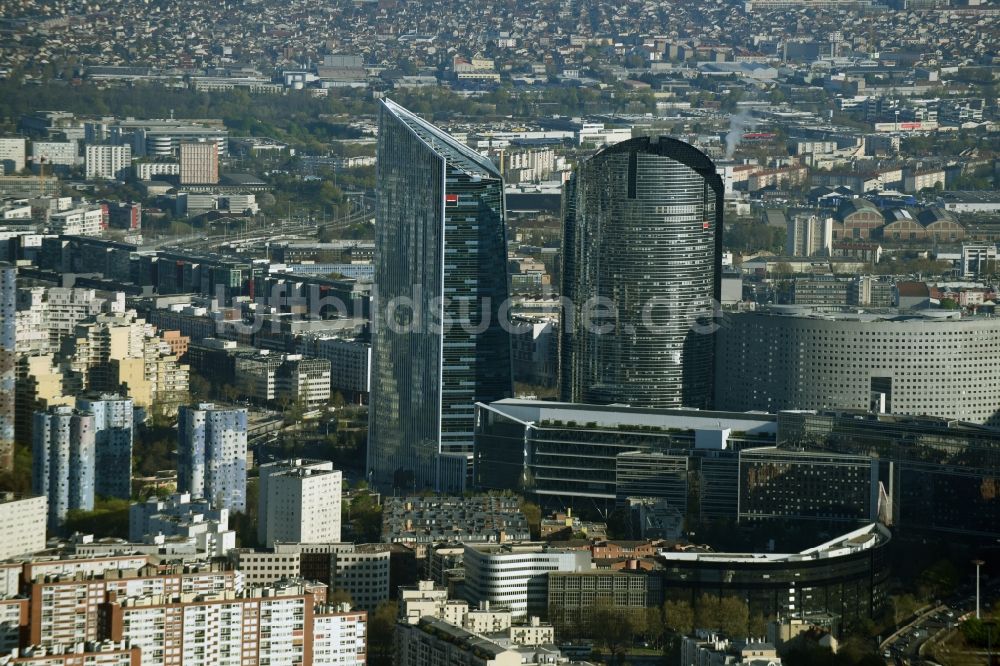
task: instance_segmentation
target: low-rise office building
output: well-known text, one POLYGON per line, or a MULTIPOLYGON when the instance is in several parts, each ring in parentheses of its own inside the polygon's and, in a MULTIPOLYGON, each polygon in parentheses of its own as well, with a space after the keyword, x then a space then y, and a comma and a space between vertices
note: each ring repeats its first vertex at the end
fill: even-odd
POLYGON ((740 451, 739 500, 738 519, 742 521, 774 519, 840 522, 872 522, 878 518, 880 490, 877 459, 870 456, 779 449, 775 447, 768 447, 740 451))
POLYGON ((797 553, 723 553, 700 550, 673 551, 661 549, 658 558, 662 565, 663 591, 665 598, 683 600, 693 604, 704 594, 722 597, 734 596, 747 600, 751 610, 767 616, 794 616, 813 613, 837 614, 846 624, 856 619, 868 619, 880 612, 886 602, 888 575, 886 552, 891 536, 887 528, 876 522, 819 545, 797 553))
POLYGON ((552 572, 589 570, 591 566, 591 556, 589 551, 560 549, 537 543, 495 545, 467 544, 464 559, 466 574, 466 594, 471 605, 486 602, 493 606, 509 609, 515 618, 531 615, 545 616, 548 603, 548 574, 552 572))
POLYGON ((736 509, 736 479, 738 472, 736 452, 745 448, 774 445, 777 428, 773 414, 635 408, 622 405, 603 406, 508 399, 477 406, 473 480, 479 490, 513 490, 559 508, 596 502, 608 507, 624 502, 629 495, 639 493, 645 496, 660 492, 678 501, 688 493, 688 474, 698 477, 701 497, 698 503, 700 517, 734 517, 736 509), (671 465, 666 479, 657 478, 660 463, 671 465), (677 468, 684 464, 689 474, 677 468))
POLYGON ((799 411, 782 411, 778 416, 779 446, 835 454, 877 458, 880 484, 887 489, 888 510, 885 519, 899 529, 970 535, 992 539, 1000 538, 1000 494, 997 490, 997 480, 1000 476, 1000 429, 941 418, 867 414, 851 411, 799 411))

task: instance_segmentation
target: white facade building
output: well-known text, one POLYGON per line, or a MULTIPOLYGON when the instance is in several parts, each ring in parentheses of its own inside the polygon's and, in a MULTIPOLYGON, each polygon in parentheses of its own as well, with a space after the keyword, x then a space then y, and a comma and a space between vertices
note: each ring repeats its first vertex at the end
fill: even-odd
POLYGON ((32 162, 37 165, 43 162, 47 166, 66 166, 71 167, 80 163, 78 142, 74 141, 59 142, 55 141, 33 141, 31 150, 32 162))
POLYGON ((105 226, 105 210, 99 206, 94 207, 80 207, 69 210, 52 213, 49 218, 49 229, 52 233, 65 235, 100 236, 105 226))
POLYGON ((205 499, 193 499, 188 493, 177 493, 164 500, 151 498, 145 502, 132 504, 129 513, 129 540, 134 543, 149 541, 155 536, 172 537, 183 537, 194 540, 196 549, 212 556, 224 556, 235 547, 235 532, 228 528, 228 510, 224 508, 216 509, 205 499))
POLYGON ((179 176, 180 172, 180 166, 179 162, 139 162, 134 165, 134 171, 137 179, 144 181, 154 180, 158 176, 179 176))
POLYGON ((257 518, 265 522, 265 543, 269 548, 277 542, 304 543, 328 543, 339 542, 341 537, 341 498, 342 472, 332 469, 332 464, 330 469, 318 469, 306 467, 297 467, 270 474, 267 483, 267 498, 264 513, 257 518))
POLYGON ((2 493, 0 499, 0 561, 15 556, 44 550, 46 546, 46 533, 40 526, 45 524, 47 511, 47 498, 43 496, 27 497, 19 497, 11 493, 2 493))
POLYGON ((466 587, 470 603, 488 602, 492 606, 508 608, 516 619, 531 614, 543 615, 546 611, 548 599, 548 573, 554 571, 572 572, 591 569, 590 552, 551 548, 544 544, 535 543, 491 545, 479 544, 467 544, 465 549, 464 564, 466 571, 466 587))
POLYGON ((0 138, 0 164, 3 168, 3 173, 8 175, 17 173, 25 168, 26 160, 26 139, 22 137, 10 137, 8 138, 0 138))
MULTIPOLYGON (((258 542, 262 544, 268 542, 267 535, 268 522, 267 518, 270 490, 269 486, 271 477, 284 473, 300 469, 316 471, 333 471, 333 463, 329 461, 303 458, 294 458, 263 464, 259 467, 258 486, 258 542)), ((328 539, 326 543, 340 542, 340 531, 338 523, 337 539, 328 539)), ((278 539, 279 541, 296 542, 290 539, 278 539)), ((339 498, 338 500, 338 519, 339 517, 339 498)))
POLYGON ((337 607, 319 607, 313 617, 313 666, 364 666, 366 662, 367 614, 363 611, 351 611, 350 606, 344 603, 337 607))
POLYGON ((87 179, 111 179, 122 177, 127 169, 131 166, 132 156, 132 148, 127 145, 90 145, 86 146, 85 174, 87 179))

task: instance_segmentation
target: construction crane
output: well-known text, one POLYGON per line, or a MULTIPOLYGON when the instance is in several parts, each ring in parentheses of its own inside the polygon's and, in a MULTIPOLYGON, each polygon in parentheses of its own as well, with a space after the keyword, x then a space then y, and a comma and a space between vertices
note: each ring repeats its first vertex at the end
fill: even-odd
POLYGON ((46 158, 42 155, 39 159, 39 178, 40 196, 44 197, 46 192, 46 182, 45 177, 44 166, 46 158))

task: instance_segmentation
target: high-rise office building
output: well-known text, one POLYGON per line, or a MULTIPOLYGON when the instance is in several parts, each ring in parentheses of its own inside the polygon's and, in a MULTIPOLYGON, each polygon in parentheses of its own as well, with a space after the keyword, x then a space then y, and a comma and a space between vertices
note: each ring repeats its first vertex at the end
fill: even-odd
POLYGON ((462 488, 473 439, 475 402, 511 396, 512 390, 511 339, 499 316, 508 294, 503 180, 492 163, 435 127, 390 101, 383 101, 379 111, 375 276, 377 293, 373 297, 373 337, 368 470, 375 484, 411 490, 429 488, 452 492, 462 488))
POLYGON ((0 470, 8 471, 13 469, 13 457, 15 434, 16 335, 17 323, 16 307, 17 293, 16 268, 10 264, 0 263, 0 470))
POLYGON ((179 411, 178 424, 179 450, 178 479, 178 489, 183 492, 189 492, 193 497, 211 500, 215 507, 243 512, 246 506, 247 450, 247 409, 222 409, 210 403, 201 403, 195 406, 182 406, 179 411))
POLYGON ((105 394, 92 398, 78 398, 77 409, 93 413, 95 422, 95 493, 100 496, 115 497, 127 499, 131 498, 131 478, 133 439, 133 400, 112 394, 105 394))
POLYGON ((341 540, 341 500, 342 472, 333 469, 333 464, 328 461, 294 459, 261 465, 258 483, 259 502, 258 507, 258 539, 270 548, 276 542, 301 543, 335 543, 341 540))
POLYGON ((215 142, 208 141, 204 142, 182 142, 179 147, 180 165, 180 184, 215 184, 219 181, 218 170, 218 146, 215 142))
POLYGON ((35 413, 33 428, 33 458, 32 475, 33 493, 48 497, 48 522, 50 530, 59 526, 71 509, 92 510, 94 506, 95 486, 95 423, 93 414, 76 410, 66 406, 58 406, 35 413))
POLYGON ((710 406, 712 399, 714 343, 710 325, 721 290, 723 184, 708 156, 676 138, 638 137, 614 145, 581 162, 566 189, 564 209, 563 295, 567 300, 560 343, 560 377, 562 400, 597 404, 620 403, 661 408, 710 406))

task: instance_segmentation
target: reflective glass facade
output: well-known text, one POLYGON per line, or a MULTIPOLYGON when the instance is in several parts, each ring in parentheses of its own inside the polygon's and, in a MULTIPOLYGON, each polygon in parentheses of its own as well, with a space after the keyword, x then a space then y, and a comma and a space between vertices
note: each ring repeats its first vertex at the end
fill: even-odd
POLYGON ((615 402, 662 408, 685 406, 704 408, 711 406, 713 378, 713 341, 708 325, 714 312, 713 299, 720 300, 723 185, 708 157, 688 144, 668 137, 640 137, 611 146, 580 164, 567 188, 564 206, 564 250, 563 295, 573 304, 574 316, 565 315, 560 345, 560 376, 562 400, 599 404, 615 402))
POLYGON ((456 474, 453 455, 472 454, 475 402, 512 396, 511 337, 498 318, 508 293, 502 177, 491 162, 391 101, 383 101, 379 114, 375 272, 370 421, 367 470, 377 486, 407 489, 460 490, 463 474, 456 474))
POLYGON ((8 264, 0 264, 0 469, 12 471, 15 433, 15 397, 16 325, 16 268, 8 264))
POLYGON ((883 415, 862 415, 855 412, 816 412, 795 411, 778 414, 779 445, 840 454, 872 456, 879 460, 880 479, 890 495, 893 525, 900 530, 914 530, 956 534, 992 540, 1000 538, 1000 429, 929 417, 910 417, 883 415))
POLYGON ((835 551, 821 557, 811 556, 769 557, 740 554, 719 554, 718 558, 700 558, 694 559, 666 558, 662 573, 664 597, 669 600, 683 600, 694 605, 703 594, 721 597, 734 596, 747 601, 751 612, 769 616, 797 617, 818 614, 832 614, 838 616, 843 624, 876 616, 885 605, 889 573, 886 552, 891 536, 886 528, 878 525, 869 529, 876 535, 875 543, 865 548, 842 548, 847 554, 839 554, 835 551))

